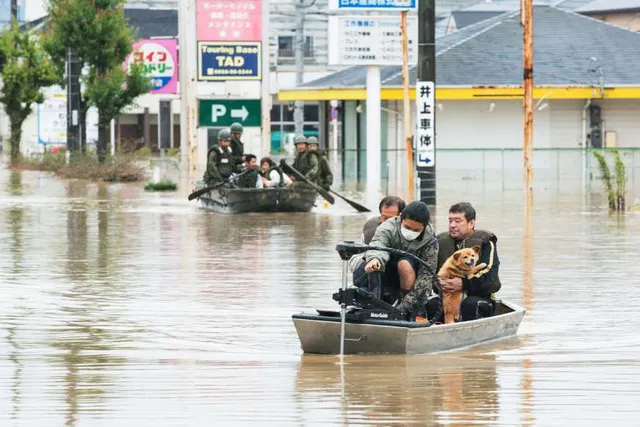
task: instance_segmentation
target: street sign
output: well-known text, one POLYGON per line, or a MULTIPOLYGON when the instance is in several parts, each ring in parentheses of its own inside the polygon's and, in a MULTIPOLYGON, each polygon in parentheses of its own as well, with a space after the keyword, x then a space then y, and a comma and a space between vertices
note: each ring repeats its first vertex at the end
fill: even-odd
POLYGON ((416 85, 416 97, 417 117, 416 124, 417 128, 416 137, 416 161, 417 167, 431 167, 435 166, 435 142, 434 138, 435 120, 434 122, 435 114, 434 110, 435 104, 435 87, 434 82, 428 81, 419 81, 416 85))
POLYGON ((415 10, 417 7, 418 0, 329 0, 329 10, 396 10, 400 11, 405 10, 415 10))
MULTIPOLYGON (((402 39, 400 18, 391 16, 330 16, 329 21, 328 43, 329 49, 329 64, 334 65, 402 65, 402 39)), ((417 64, 417 52, 418 30, 417 16, 407 17, 407 23, 409 64, 417 64)))
POLYGON ((198 41, 198 81, 251 80, 261 80, 261 42, 206 42, 198 41))
POLYGON ((261 127, 261 100, 213 100, 201 99, 199 102, 199 126, 204 127, 226 127, 235 122, 241 123, 244 127, 261 127))

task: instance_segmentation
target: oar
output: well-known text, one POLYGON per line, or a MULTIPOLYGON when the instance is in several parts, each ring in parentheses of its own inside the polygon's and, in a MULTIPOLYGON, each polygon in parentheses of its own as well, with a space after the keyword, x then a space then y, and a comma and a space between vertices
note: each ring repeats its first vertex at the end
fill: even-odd
MULTIPOLYGON (((188 196, 188 200, 190 201, 210 191, 218 188, 231 181, 233 177, 229 177, 229 178, 223 181, 212 186, 207 187, 197 190, 193 192, 188 196)), ((251 169, 248 169, 235 176, 234 175, 233 180, 235 180, 249 171, 251 169)))
POLYGON ((305 176, 290 165, 287 164, 285 159, 281 159, 280 162, 281 165, 284 170, 289 171, 298 179, 305 182, 311 186, 327 201, 331 204, 335 204, 335 199, 325 190, 314 183, 308 180, 305 176))
POLYGON ((354 208, 359 212, 371 212, 369 209, 351 200, 350 200, 343 196, 338 193, 332 189, 327 190, 334 194, 342 199, 354 208))

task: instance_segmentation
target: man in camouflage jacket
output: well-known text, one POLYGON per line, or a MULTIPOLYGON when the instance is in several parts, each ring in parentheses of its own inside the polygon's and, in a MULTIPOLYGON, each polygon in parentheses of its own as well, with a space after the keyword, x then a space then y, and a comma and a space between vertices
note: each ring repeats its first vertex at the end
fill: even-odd
POLYGON ((360 286, 367 280, 361 280, 365 273, 369 273, 369 291, 378 297, 390 303, 398 293, 401 298, 397 306, 411 321, 417 316, 427 318, 427 302, 433 291, 433 285, 437 279, 435 275, 439 247, 433 228, 429 222, 430 218, 426 205, 419 201, 414 201, 405 208, 400 216, 389 219, 378 227, 369 246, 398 249, 413 254, 425 262, 427 266, 408 257, 399 257, 383 251, 372 250, 365 252, 365 263, 361 263, 354 275, 360 286), (415 277, 413 283, 406 283, 406 277, 415 277), (409 264, 413 271, 405 274, 409 264))

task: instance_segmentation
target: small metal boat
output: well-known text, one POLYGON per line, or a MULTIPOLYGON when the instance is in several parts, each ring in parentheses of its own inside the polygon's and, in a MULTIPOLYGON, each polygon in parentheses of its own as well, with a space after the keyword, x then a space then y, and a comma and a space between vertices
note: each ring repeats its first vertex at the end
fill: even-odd
MULTIPOLYGON (((333 299, 341 303, 341 312, 320 310, 315 313, 293 315, 292 318, 304 353, 329 354, 423 354, 453 350, 514 336, 517 332, 526 310, 518 305, 509 302, 497 300, 495 314, 491 317, 445 325, 404 321, 400 319, 395 308, 365 291, 356 287, 347 288, 347 261, 353 255, 373 248, 353 242, 345 242, 335 247, 344 261, 343 272, 343 287, 339 292, 333 295, 333 299)), ((412 254, 392 249, 382 248, 388 252, 397 253, 407 256, 412 254)))

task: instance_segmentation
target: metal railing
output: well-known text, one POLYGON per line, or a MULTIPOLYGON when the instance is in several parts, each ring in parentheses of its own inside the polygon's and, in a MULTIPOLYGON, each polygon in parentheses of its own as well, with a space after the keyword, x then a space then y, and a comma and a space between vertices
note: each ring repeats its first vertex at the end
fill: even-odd
MULTIPOLYGON (((490 188, 498 191, 521 190, 523 186, 523 150, 516 148, 486 148, 482 149, 452 148, 436 149, 436 164, 439 186, 490 188)), ((533 180, 534 186, 548 191, 567 192, 574 192, 598 190, 603 187, 600 181, 601 172, 592 151, 602 151, 607 159, 611 173, 614 174, 614 157, 610 149, 554 148, 535 148, 532 161, 534 172, 533 180)), ((343 177, 345 181, 366 180, 366 150, 344 149, 329 151, 329 156, 338 176, 343 177)), ((382 171, 383 179, 394 183, 406 181, 406 149, 387 149, 381 151, 382 171)), ((626 167, 627 183, 627 191, 640 194, 640 147, 618 149, 626 167)))

